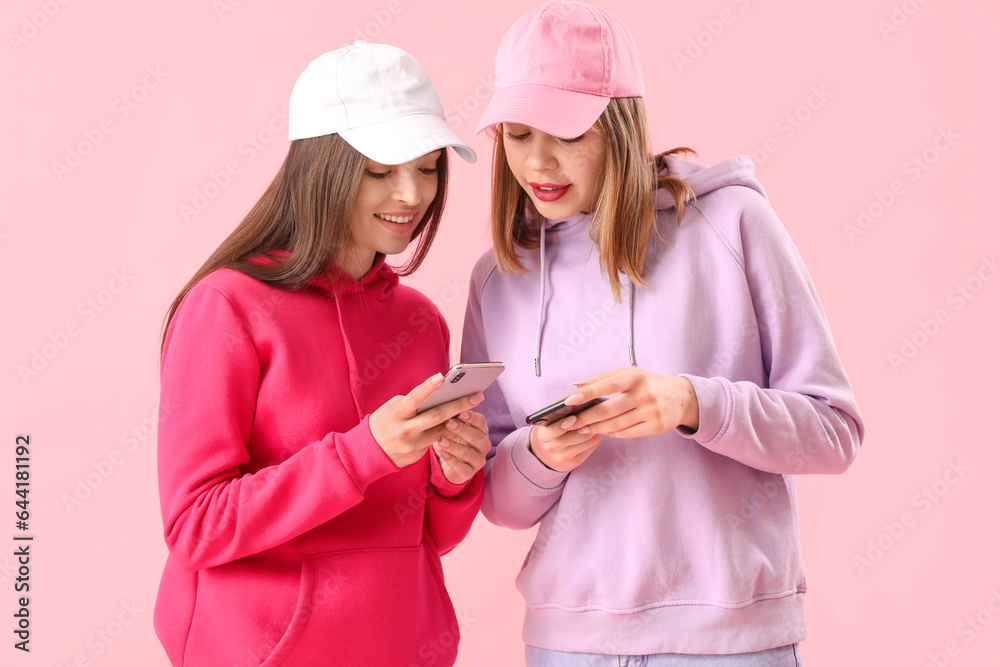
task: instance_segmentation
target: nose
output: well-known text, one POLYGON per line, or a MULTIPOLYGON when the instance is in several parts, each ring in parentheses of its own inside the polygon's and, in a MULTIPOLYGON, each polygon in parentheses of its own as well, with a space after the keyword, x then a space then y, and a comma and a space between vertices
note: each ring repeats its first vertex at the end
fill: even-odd
POLYGON ((411 170, 403 170, 394 181, 395 187, 393 193, 394 200, 409 206, 416 206, 420 204, 422 200, 421 188, 419 187, 418 176, 411 170))
POLYGON ((558 164, 553 151, 552 152, 550 142, 540 138, 534 138, 533 136, 527 151, 525 164, 531 171, 547 171, 555 168, 558 164))

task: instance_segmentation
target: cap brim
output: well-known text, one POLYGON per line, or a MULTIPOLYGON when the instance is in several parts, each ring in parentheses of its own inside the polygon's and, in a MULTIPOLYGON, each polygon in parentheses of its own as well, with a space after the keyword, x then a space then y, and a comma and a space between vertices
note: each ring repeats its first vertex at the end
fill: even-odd
POLYGON ((476 161, 476 154, 468 145, 464 143, 442 118, 431 114, 409 114, 372 124, 341 131, 341 136, 352 146, 367 157, 383 164, 390 165, 406 163, 435 150, 451 147, 466 161, 472 163, 476 161))
POLYGON ((524 124, 560 138, 569 139, 582 135, 597 121, 609 103, 610 98, 536 84, 521 84, 502 88, 495 91, 476 130, 477 134, 491 126, 505 122, 524 124))

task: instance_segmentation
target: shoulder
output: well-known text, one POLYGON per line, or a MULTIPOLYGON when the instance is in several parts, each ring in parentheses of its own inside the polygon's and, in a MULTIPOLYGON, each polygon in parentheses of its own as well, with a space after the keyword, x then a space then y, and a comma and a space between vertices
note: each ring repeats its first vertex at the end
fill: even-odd
POLYGON ((238 270, 227 268, 221 268, 213 271, 202 278, 191 288, 190 293, 196 292, 215 292, 220 294, 235 303, 274 290, 280 291, 280 288, 269 285, 238 270))
POLYGON ((440 310, 436 302, 424 293, 417 289, 402 283, 393 287, 391 298, 401 305, 404 309, 413 310, 424 312, 432 311, 440 315, 440 310))
POLYGON ((488 282, 495 276, 499 275, 499 270, 494 251, 491 247, 483 253, 477 261, 473 268, 470 280, 471 288, 480 294, 488 282))
POLYGON ((202 318, 208 316, 213 309, 227 311, 244 323, 255 320, 270 319, 270 315, 287 307, 288 301, 295 294, 286 289, 265 283, 235 269, 222 268, 209 273, 192 286, 178 307, 178 314, 186 311, 189 317, 197 310, 202 318))
POLYGON ((706 237, 724 245, 740 264, 744 263, 747 246, 786 241, 788 235, 774 210, 765 195, 753 188, 738 184, 723 186, 699 196, 690 205, 691 217, 685 216, 682 226, 699 224, 705 227, 706 237))

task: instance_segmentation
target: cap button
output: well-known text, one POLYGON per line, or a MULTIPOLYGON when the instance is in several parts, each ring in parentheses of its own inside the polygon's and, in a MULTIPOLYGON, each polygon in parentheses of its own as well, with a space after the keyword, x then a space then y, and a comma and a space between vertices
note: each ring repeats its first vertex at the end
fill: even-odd
POLYGON ((365 45, 367 41, 363 40, 358 40, 354 42, 355 47, 356 46, 365 45))

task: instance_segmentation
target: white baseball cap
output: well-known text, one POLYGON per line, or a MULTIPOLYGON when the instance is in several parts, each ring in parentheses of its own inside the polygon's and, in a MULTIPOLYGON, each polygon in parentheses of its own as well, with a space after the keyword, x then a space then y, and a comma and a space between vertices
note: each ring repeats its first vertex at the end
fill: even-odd
POLYGON ((446 123, 442 106, 432 82, 414 57, 393 46, 358 41, 351 45, 323 54, 310 63, 299 77, 291 94, 289 112, 289 140, 339 134, 353 147, 368 158, 387 165, 401 164, 442 148, 451 147, 467 162, 475 162, 476 154, 446 123))

